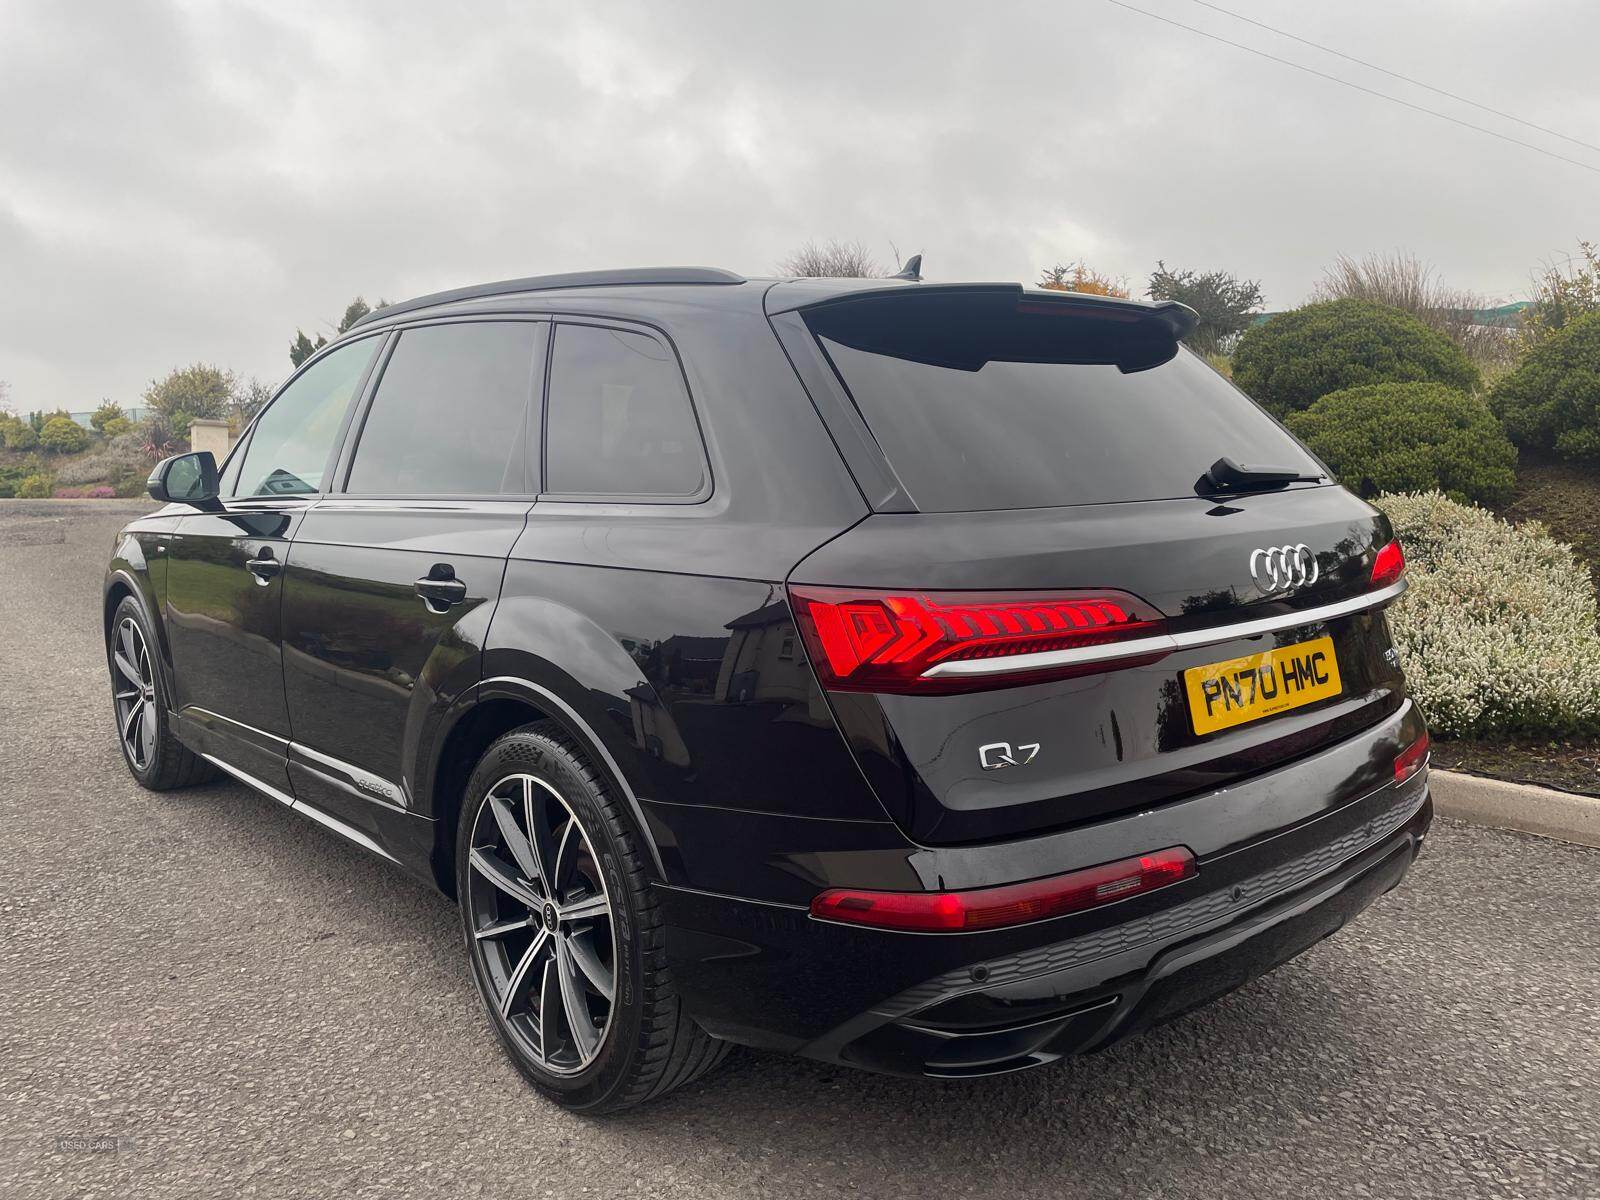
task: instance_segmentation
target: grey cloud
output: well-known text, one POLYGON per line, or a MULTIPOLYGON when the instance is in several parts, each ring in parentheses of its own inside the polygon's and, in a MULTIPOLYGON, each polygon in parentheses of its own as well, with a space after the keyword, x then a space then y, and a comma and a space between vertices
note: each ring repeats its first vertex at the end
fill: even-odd
MULTIPOLYGON (((0 11, 0 371, 19 406, 86 408, 104 394, 126 402, 171 365, 202 358, 270 379, 283 375, 293 328, 334 321, 353 293, 393 298, 473 280, 592 266, 699 261, 761 274, 807 237, 860 237, 880 253, 924 251, 933 276, 1031 279, 1050 261, 1081 256, 1138 281, 1156 263, 1224 267, 1261 278, 1274 306, 1300 301, 1332 255, 1407 245, 1437 263, 1454 283, 1506 295, 1521 289, 1532 264, 1595 229, 1600 177, 1297 73, 1093 0, 994 5, 897 3, 362 4, 13 0, 0 11)), ((1366 1, 1312 9, 1286 0, 1231 0, 1242 11, 1600 142, 1600 107, 1588 49, 1600 39, 1600 12, 1581 0, 1519 5, 1366 1)), ((1389 90, 1402 88, 1179 0, 1139 0, 1146 8, 1389 90)), ((1453 111, 1581 157, 1584 152, 1456 106, 1453 111)))

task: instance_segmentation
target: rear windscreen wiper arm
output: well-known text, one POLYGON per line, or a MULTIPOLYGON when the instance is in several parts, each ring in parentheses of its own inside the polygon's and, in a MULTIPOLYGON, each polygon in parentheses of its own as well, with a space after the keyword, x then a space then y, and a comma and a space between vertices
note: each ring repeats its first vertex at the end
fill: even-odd
POLYGON ((1259 464, 1245 465, 1227 457, 1220 457, 1197 482, 1197 491, 1206 492, 1220 491, 1229 492, 1259 490, 1285 486, 1298 482, 1322 482, 1326 477, 1322 474, 1304 474, 1294 468, 1259 464))

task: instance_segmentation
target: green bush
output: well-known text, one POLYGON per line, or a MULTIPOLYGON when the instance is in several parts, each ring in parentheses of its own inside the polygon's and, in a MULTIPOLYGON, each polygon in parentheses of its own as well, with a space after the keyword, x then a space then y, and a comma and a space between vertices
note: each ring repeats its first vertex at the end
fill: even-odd
POLYGON ((107 423, 115 420, 127 420, 121 406, 110 400, 104 400, 90 417, 90 422, 93 428, 102 433, 107 433, 107 423))
POLYGON ((60 454, 78 453, 87 447, 89 438, 87 431, 69 417, 55 416, 48 421, 38 436, 39 446, 48 451, 60 454))
POLYGON ((1491 392, 1490 403, 1513 439, 1524 445, 1552 451, 1572 460, 1600 461, 1600 312, 1578 317, 1537 343, 1518 368, 1502 378, 1491 392))
POLYGON ((16 492, 17 498, 28 499, 50 498, 54 492, 54 480, 52 476, 46 473, 38 473, 25 477, 17 487, 16 492))
POLYGON ((1246 330, 1232 356, 1233 381, 1278 417, 1306 408, 1323 395, 1343 389, 1384 382, 1436 382, 1470 392, 1480 383, 1478 371, 1455 344, 1414 317, 1398 310, 1352 298, 1308 305, 1246 330))
POLYGON ((101 433, 108 438, 114 438, 133 429, 133 422, 125 416, 119 415, 107 419, 100 427, 101 433))
POLYGON ((1329 466, 1341 483, 1367 497, 1386 492, 1442 491, 1453 500, 1498 505, 1510 501, 1515 483, 1516 450, 1483 400, 1438 383, 1384 383, 1342 390, 1325 395, 1304 411, 1288 415, 1285 424, 1329 466))
POLYGON ((38 446, 39 436, 30 423, 19 421, 5 427, 3 439, 7 449, 18 450, 28 450, 38 446))
POLYGON ((1375 502, 1389 517, 1406 551, 1411 588, 1387 616, 1411 691, 1435 732, 1443 736, 1478 737, 1524 736, 1547 737, 1583 736, 1600 731, 1600 654, 1595 593, 1588 572, 1567 546, 1552 539, 1536 521, 1515 527, 1480 508, 1461 505, 1435 493, 1379 497, 1375 502))

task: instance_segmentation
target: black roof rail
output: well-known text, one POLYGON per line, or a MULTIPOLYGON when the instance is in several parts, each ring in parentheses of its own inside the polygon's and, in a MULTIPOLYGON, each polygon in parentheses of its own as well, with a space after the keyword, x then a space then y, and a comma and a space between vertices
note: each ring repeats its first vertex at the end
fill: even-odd
POLYGON ((630 268, 536 276, 475 285, 438 292, 389 305, 374 311, 352 325, 353 329, 377 320, 403 313, 453 302, 523 292, 607 286, 695 284, 727 285, 747 282, 745 277, 722 269, 697 267, 666 267, 662 268, 630 268))

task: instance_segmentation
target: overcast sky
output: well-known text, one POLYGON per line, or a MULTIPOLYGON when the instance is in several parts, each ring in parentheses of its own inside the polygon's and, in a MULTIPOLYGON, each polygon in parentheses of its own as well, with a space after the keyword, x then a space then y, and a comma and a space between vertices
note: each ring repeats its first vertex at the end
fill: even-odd
MULTIPOLYGON (((1519 299, 1535 264, 1600 234, 1600 175, 1340 86, 1098 0, 1015 3, 501 3, 386 0, 382 3, 0 0, 0 372, 15 408, 90 408, 103 396, 131 405, 152 377, 196 359, 275 382, 285 374, 294 327, 328 331, 352 295, 395 299, 459 284, 537 273, 628 265, 709 264, 762 275, 806 238, 860 239, 883 257, 922 251, 930 278, 1035 280, 1043 266, 1080 257, 1141 284, 1154 265, 1227 269, 1262 281, 1270 308, 1299 303, 1335 254, 1406 247, 1435 263, 1452 284, 1519 299)), ((1600 146, 1600 5, 1591 0, 1341 0, 1217 0, 1223 6, 1600 146)), ((1134 5, 1599 165, 1600 155, 1253 28, 1190 0, 1130 0, 1134 5)))

